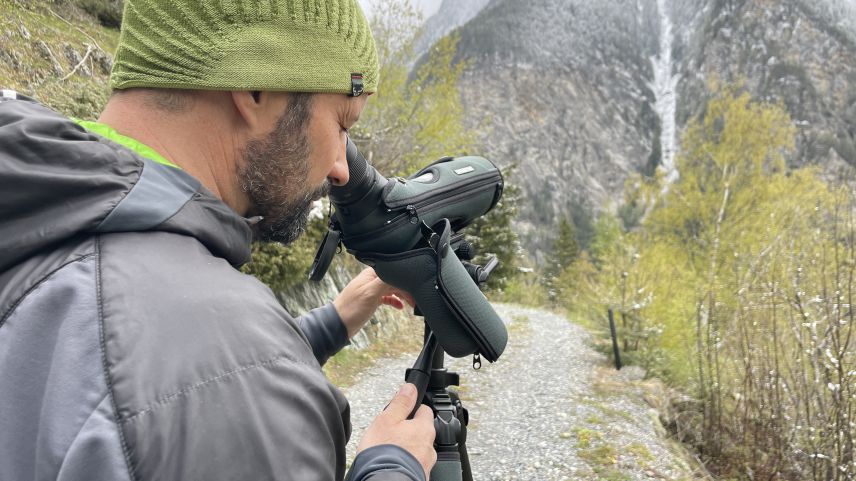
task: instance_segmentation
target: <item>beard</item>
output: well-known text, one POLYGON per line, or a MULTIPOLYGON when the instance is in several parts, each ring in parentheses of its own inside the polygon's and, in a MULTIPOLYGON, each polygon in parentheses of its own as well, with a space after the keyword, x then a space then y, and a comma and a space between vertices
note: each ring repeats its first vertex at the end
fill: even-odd
POLYGON ((296 240, 307 228, 309 215, 313 202, 329 194, 330 185, 326 180, 320 187, 312 188, 306 184, 310 168, 309 161, 309 145, 306 133, 309 117, 311 94, 293 94, 289 110, 278 121, 273 131, 264 138, 249 141, 243 153, 243 167, 239 173, 242 189, 248 196, 254 207, 252 214, 262 216, 262 220, 253 228, 256 239, 265 242, 277 242, 288 244, 296 240))

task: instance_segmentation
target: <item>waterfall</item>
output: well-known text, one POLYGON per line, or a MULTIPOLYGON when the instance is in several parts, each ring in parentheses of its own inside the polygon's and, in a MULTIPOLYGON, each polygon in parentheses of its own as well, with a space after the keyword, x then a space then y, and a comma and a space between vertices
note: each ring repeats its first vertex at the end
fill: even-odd
POLYGON ((664 191, 680 177, 675 162, 675 154, 677 145, 676 128, 677 84, 679 80, 679 75, 673 73, 672 49, 673 39, 672 23, 667 6, 667 0, 657 0, 657 5, 660 29, 658 55, 651 57, 654 73, 654 82, 650 85, 655 95, 655 110, 659 117, 661 124, 660 142, 661 146, 661 166, 665 175, 664 191))

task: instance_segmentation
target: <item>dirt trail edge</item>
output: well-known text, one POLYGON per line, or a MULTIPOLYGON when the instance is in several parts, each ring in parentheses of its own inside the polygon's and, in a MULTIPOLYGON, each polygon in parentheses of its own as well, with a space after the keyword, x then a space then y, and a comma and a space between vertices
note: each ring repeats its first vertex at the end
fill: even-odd
MULTIPOLYGON (((461 374, 460 393, 471 418, 467 440, 475 481, 520 480, 647 480, 651 479, 690 480, 697 479, 678 446, 664 436, 655 410, 644 400, 651 387, 638 379, 639 370, 631 368, 616 372, 605 357, 590 348, 588 332, 551 312, 497 304, 496 309, 509 326, 509 345, 497 364, 485 363, 479 371, 472 370, 472 358, 447 359, 447 365, 461 374)), ((348 447, 349 459, 353 459, 355 446, 372 419, 394 394, 403 381, 405 369, 415 360, 415 353, 401 358, 383 359, 361 374, 353 386, 344 391, 351 403, 353 433, 348 447)))

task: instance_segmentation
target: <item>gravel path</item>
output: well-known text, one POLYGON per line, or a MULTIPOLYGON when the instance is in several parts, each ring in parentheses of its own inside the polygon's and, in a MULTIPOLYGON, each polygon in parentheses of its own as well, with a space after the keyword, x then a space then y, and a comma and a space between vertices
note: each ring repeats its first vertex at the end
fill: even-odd
MULTIPOLYGON (((608 367, 607 359, 586 344, 589 336, 582 328, 553 313, 507 305, 496 305, 497 311, 509 325, 510 342, 500 360, 492 365, 485 362, 479 372, 472 369, 471 358, 447 359, 447 365, 461 374, 461 396, 471 415, 467 440, 475 481, 524 480, 603 480, 694 479, 686 462, 674 444, 662 436, 656 412, 645 401, 646 383, 632 378, 639 377, 638 369, 626 368, 619 373, 608 367)), ((415 360, 415 353, 403 357, 381 360, 360 376, 353 386, 344 391, 351 403, 353 434, 348 446, 350 459, 362 432, 403 382, 404 371, 415 360)))

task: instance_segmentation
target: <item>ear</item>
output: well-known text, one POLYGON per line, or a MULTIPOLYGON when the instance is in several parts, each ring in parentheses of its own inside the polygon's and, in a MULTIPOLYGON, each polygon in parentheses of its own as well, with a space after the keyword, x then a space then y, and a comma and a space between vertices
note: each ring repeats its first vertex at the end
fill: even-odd
POLYGON ((266 106, 267 96, 265 92, 253 91, 232 91, 231 94, 232 101, 239 116, 249 131, 254 132, 263 130, 266 114, 266 106))

